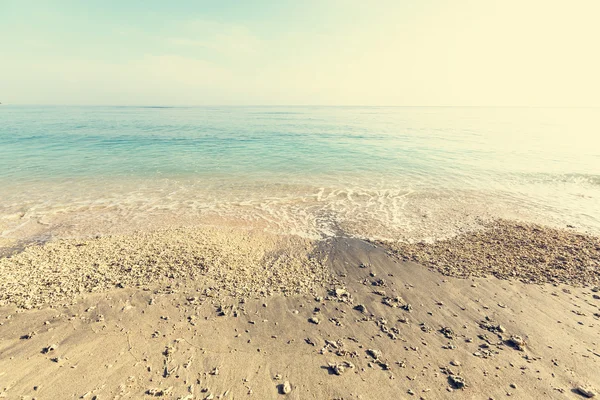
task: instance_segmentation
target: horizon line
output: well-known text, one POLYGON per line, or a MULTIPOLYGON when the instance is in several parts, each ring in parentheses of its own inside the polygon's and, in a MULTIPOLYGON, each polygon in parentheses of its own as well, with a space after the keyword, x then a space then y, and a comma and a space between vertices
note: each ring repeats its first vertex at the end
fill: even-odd
POLYGON ((225 107, 239 108, 252 107, 309 107, 366 108, 600 108, 600 105, 365 105, 355 104, 351 105, 319 104, 218 104, 190 105, 134 104, 127 105, 113 104, 56 104, 42 103, 38 104, 34 103, 0 103, 0 106, 21 106, 44 107, 98 107, 133 108, 202 108, 225 107))

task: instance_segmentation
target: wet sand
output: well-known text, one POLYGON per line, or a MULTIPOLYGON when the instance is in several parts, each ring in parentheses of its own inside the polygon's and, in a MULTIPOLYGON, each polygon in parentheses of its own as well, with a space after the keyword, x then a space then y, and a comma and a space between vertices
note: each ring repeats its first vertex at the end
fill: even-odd
MULTIPOLYGON (((481 258, 468 257, 460 271, 472 264, 473 273, 448 276, 434 264, 440 253, 432 246, 424 266, 401 258, 415 256, 397 244, 368 242, 340 237, 317 243, 293 237, 284 238, 250 232, 181 230, 89 239, 85 244, 72 240, 49 243, 0 260, 2 299, 0 310, 0 397, 32 399, 129 399, 152 398, 181 399, 352 399, 455 398, 459 399, 518 398, 584 398, 579 386, 596 392, 600 386, 600 290, 592 281, 588 285, 579 278, 583 270, 593 278, 600 274, 593 245, 587 257, 581 251, 559 282, 524 283, 520 276, 493 273, 485 278, 481 258)), ((583 243, 566 230, 564 243, 583 243)), ((521 258, 515 270, 522 271, 532 262, 521 258)), ((517 248, 506 246, 507 257, 514 261, 517 248)), ((515 235, 505 229, 506 242, 515 235)))

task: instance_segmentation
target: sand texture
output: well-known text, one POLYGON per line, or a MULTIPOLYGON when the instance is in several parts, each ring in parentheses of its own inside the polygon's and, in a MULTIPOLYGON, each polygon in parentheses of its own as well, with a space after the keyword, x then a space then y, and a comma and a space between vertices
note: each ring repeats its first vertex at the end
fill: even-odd
POLYGON ((483 229, 433 243, 425 243, 379 242, 389 248, 391 254, 404 261, 412 261, 433 268, 446 275, 463 277, 493 275, 501 279, 518 279, 527 283, 564 283, 582 285, 600 284, 600 238, 568 230, 545 227, 533 224, 500 220, 488 223, 483 229))
POLYGON ((120 237, 93 239, 80 246, 70 240, 33 248, 2 261, 2 274, 16 274, 20 267, 25 271, 2 287, 5 306, 0 308, 0 396, 9 399, 287 399, 499 399, 509 396, 519 399, 580 399, 597 392, 600 387, 600 288, 558 283, 527 284, 519 279, 476 276, 477 270, 467 278, 440 275, 439 270, 400 260, 390 247, 347 238, 335 238, 319 243, 243 233, 181 230, 146 234, 142 248, 137 239, 120 237), (108 279, 99 271, 96 284, 39 301, 65 282, 84 282, 91 259, 114 260, 107 269, 108 279), (26 274, 43 259, 49 265, 40 267, 50 275, 47 281, 26 274), (60 260, 85 259, 61 273, 60 260), (33 286, 29 296, 17 284, 20 280, 22 288, 33 286), (155 262, 144 261, 148 253, 155 262))
POLYGON ((140 232, 130 235, 116 235, 87 240, 61 240, 49 243, 44 246, 31 246, 9 258, 0 258, 0 304, 15 304, 26 309, 46 304, 68 304, 81 294, 102 291, 117 287, 147 288, 154 284, 169 285, 173 282, 201 280, 213 296, 230 295, 240 297, 281 293, 286 294, 311 293, 320 288, 332 277, 322 265, 308 258, 314 244, 307 240, 291 236, 280 236, 242 230, 210 228, 180 228, 150 232, 140 232))

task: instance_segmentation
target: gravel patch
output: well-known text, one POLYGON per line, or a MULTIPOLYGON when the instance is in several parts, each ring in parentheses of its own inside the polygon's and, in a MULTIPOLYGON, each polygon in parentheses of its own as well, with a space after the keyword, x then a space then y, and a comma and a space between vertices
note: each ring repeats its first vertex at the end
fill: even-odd
POLYGON ((486 225, 484 229, 434 243, 404 243, 378 242, 388 249, 389 253, 403 261, 412 261, 435 269, 445 275, 463 277, 492 275, 501 279, 516 279, 528 283, 560 283, 576 285, 595 285, 600 283, 600 242, 599 238, 569 230, 556 229, 533 224, 502 220, 498 220, 486 225))

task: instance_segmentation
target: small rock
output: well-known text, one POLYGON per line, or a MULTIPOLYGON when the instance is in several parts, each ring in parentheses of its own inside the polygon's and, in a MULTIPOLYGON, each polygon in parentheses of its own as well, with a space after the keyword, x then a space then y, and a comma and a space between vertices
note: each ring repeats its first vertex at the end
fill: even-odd
POLYGON ((308 322, 318 325, 320 322, 320 320, 316 317, 313 316, 308 319, 308 322))
POLYGON ((367 311, 366 306, 362 304, 360 304, 356 306, 355 305, 354 309, 362 313, 366 313, 367 311))
POLYGON ((52 344, 42 349, 42 353, 45 354, 46 354, 55 350, 58 348, 58 345, 54 344, 52 344))
POLYGON ((382 352, 380 350, 372 349, 368 349, 367 352, 368 355, 372 357, 372 358, 376 360, 380 358, 382 356, 382 352))
POLYGON ((458 375, 449 375, 448 380, 453 387, 457 389, 462 389, 466 387, 466 382, 464 378, 462 376, 458 375))
POLYGON ((347 369, 354 369, 355 367, 352 363, 346 361, 337 364, 333 363, 329 363, 329 369, 334 373, 337 375, 342 375, 346 370, 347 369))
POLYGON ((576 389, 577 392, 583 396, 587 398, 592 398, 596 396, 596 392, 595 391, 588 387, 582 386, 578 386, 576 389))
POLYGON ((280 393, 283 394, 288 394, 293 390, 289 381, 285 381, 284 383, 280 385, 280 393))
POLYGON ((510 344, 518 350, 523 351, 524 351, 526 345, 525 341, 522 337, 517 335, 513 335, 509 340, 509 344, 510 344))

